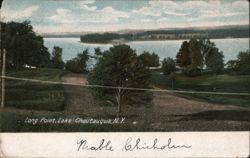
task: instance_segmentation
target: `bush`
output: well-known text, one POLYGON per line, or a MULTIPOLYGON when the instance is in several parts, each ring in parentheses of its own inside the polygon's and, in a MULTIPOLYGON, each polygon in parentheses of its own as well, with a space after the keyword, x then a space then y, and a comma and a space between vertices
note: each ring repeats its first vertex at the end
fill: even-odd
POLYGON ((88 49, 87 49, 82 52, 84 53, 80 53, 76 55, 78 56, 68 61, 67 62, 65 66, 66 70, 76 73, 86 73, 87 71, 87 62, 89 58, 88 51, 88 49))
POLYGON ((170 58, 165 58, 162 62, 162 70, 165 75, 171 74, 170 73, 175 71, 176 67, 174 59, 170 58))
POLYGON ((200 76, 201 74, 201 69, 198 68, 194 66, 191 65, 189 66, 188 67, 184 69, 184 74, 190 77, 200 76))
POLYGON ((65 66, 66 70, 76 73, 80 73, 81 71, 81 69, 78 64, 77 60, 71 60, 67 61, 65 66))
POLYGON ((159 65, 159 56, 153 52, 152 54, 148 52, 143 52, 143 53, 138 56, 138 57, 146 67, 158 67, 159 65))
POLYGON ((249 50, 245 50, 247 51, 240 52, 237 57, 236 70, 239 74, 246 75, 250 75, 250 54, 249 50))

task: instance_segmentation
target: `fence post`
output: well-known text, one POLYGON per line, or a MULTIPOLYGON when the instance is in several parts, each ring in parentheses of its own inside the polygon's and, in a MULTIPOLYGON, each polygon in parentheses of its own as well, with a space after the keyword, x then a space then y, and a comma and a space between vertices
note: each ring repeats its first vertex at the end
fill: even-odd
POLYGON ((2 95, 1 104, 1 108, 4 108, 4 104, 5 90, 5 78, 4 80, 5 72, 5 65, 6 55, 6 51, 7 50, 3 49, 3 53, 2 60, 3 58, 2 67, 2 88, 1 86, 2 90, 2 95))
MULTIPOLYGON (((2 9, 1 11, 2 3, 3 0, 0 0, 0 70, 2 70, 2 34, 1 36, 2 30, 2 20, 1 13, 2 9)), ((1 101, 1 108, 2 106, 2 75, 1 73, 0 82, 0 89, 1 89, 0 93, 1 99, 0 97, 1 101)))

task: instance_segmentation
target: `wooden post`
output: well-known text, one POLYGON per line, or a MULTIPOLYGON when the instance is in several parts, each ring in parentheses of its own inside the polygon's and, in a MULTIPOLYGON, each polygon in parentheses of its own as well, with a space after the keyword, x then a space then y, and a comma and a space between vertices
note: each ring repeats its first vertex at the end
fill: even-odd
MULTIPOLYGON (((1 47, 1 37, 0 37, 0 70, 2 70, 2 47, 1 47)), ((1 82, 2 81, 2 77, 0 77, 0 89, 1 89, 1 84, 2 82, 1 82)), ((0 96, 1 96, 1 91, 0 91, 0 96)), ((1 28, 1 25, 0 28, 1 28)), ((1 29, 0 30, 1 31, 1 29)), ((1 36, 1 34, 0 35, 1 36)), ((1 98, 0 99, 1 99, 1 98)), ((1 100, 0 100, 1 101, 1 100)))
MULTIPOLYGON (((1 46, 1 37, 0 37, 0 70, 2 70, 2 46, 1 46)), ((2 89, 2 74, 0 75, 1 77, 0 77, 0 89, 2 89)), ((0 102, 2 102, 2 90, 0 90, 0 102)), ((0 31, 1 31, 1 26, 0 26, 0 31)), ((0 36, 2 35, 0 34, 0 36)), ((1 24, 0 24, 1 25, 1 24)), ((2 72, 2 71, 1 71, 2 72)))
POLYGON ((117 107, 118 105, 117 110, 117 117, 120 118, 121 110, 121 86, 120 88, 119 86, 118 91, 116 95, 117 107))
POLYGON ((7 50, 3 49, 3 55, 2 60, 3 58, 2 67, 2 88, 1 86, 2 90, 2 95, 1 104, 1 108, 4 108, 4 104, 5 90, 5 78, 4 80, 5 72, 5 65, 6 55, 6 51, 7 50))
MULTIPOLYGON (((2 10, 1 9, 3 0, 0 0, 0 70, 2 70, 2 48, 3 50, 2 43, 2 39, 1 36, 2 38, 1 32, 2 34, 2 22, 1 24, 2 20, 1 13, 2 10)), ((0 89, 2 89, 2 74, 1 73, 0 82, 0 89)), ((1 99, 0 97, 1 101, 1 108, 2 106, 2 90, 0 92, 1 99)))

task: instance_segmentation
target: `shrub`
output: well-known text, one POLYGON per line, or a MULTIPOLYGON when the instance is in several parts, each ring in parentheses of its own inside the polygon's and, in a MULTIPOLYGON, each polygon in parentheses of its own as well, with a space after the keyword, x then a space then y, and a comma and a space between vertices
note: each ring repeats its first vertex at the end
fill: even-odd
POLYGON ((65 66, 66 70, 76 73, 86 73, 87 71, 87 62, 89 58, 88 51, 88 49, 87 49, 82 52, 84 53, 80 53, 76 55, 78 56, 68 61, 67 62, 65 66))
POLYGON ((250 54, 249 50, 244 51, 240 52, 239 53, 237 57, 236 70, 239 74, 246 75, 250 75, 250 54))
POLYGON ((165 58, 162 62, 162 70, 165 75, 167 75, 171 73, 172 72, 174 72, 176 67, 174 59, 170 58, 165 58))
POLYGON ((138 56, 138 57, 146 67, 158 67, 159 65, 159 56, 153 52, 152 54, 148 52, 143 52, 143 53, 138 56))
POLYGON ((201 69, 200 69, 196 67, 191 65, 187 67, 184 69, 184 74, 190 77, 193 77, 201 75, 201 69))

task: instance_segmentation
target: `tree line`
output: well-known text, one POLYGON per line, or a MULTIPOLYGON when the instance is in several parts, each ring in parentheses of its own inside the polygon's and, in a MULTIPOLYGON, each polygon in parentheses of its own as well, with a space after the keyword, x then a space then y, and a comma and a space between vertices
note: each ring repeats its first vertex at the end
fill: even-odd
POLYGON ((226 27, 212 28, 205 28, 207 29, 202 28, 198 29, 194 28, 179 29, 161 30, 143 31, 123 33, 96 33, 88 34, 80 36, 81 42, 90 43, 109 43, 113 41, 114 40, 118 40, 123 39, 128 41, 143 40, 161 40, 176 39, 180 39, 201 38, 225 38, 229 37, 234 38, 248 38, 249 36, 249 28, 250 27, 242 25, 244 26, 226 27))
POLYGON ((225 66, 228 72, 235 74, 239 74, 244 75, 250 74, 250 57, 249 50, 243 51, 239 53, 236 60, 230 60, 225 65, 223 52, 219 50, 216 46, 214 42, 213 42, 208 39, 201 38, 199 39, 193 38, 188 41, 184 41, 181 45, 179 50, 176 55, 176 59, 170 58, 165 58, 162 63, 162 71, 167 75, 177 70, 181 70, 183 74, 188 75, 186 76, 194 77, 202 74, 203 71, 218 74, 225 70, 225 66))
POLYGON ((44 39, 40 36, 35 33, 31 24, 30 21, 25 21, 21 23, 15 22, 1 23, 1 50, 5 49, 7 53, 6 54, 6 65, 7 69, 15 69, 20 70, 26 66, 30 66, 38 68, 54 68, 63 69, 65 68, 71 71, 79 73, 80 72, 86 72, 85 67, 86 67, 85 63, 88 59, 88 56, 86 56, 86 52, 82 54, 78 54, 78 57, 69 61, 66 63, 62 59, 63 49, 57 46, 54 47, 51 53, 49 51, 44 45, 44 39))
POLYGON ((39 67, 48 67, 50 62, 50 54, 48 50, 44 45, 44 41, 42 37, 37 35, 36 34, 33 30, 33 28, 29 21, 26 21, 22 23, 13 22, 5 23, 1 23, 1 49, 6 49, 6 64, 8 68, 21 69, 25 64, 34 66, 39 67))
POLYGON ((62 57, 62 48, 55 46, 51 55, 48 49, 44 45, 44 39, 40 36, 35 33, 31 24, 30 21, 25 21, 21 23, 15 22, 1 23, 1 50, 5 49, 7 53, 6 54, 6 65, 7 69, 15 69, 19 70, 28 66, 32 66, 38 68, 45 68, 43 67, 52 68, 60 68, 60 69, 64 68, 64 63, 62 57))

